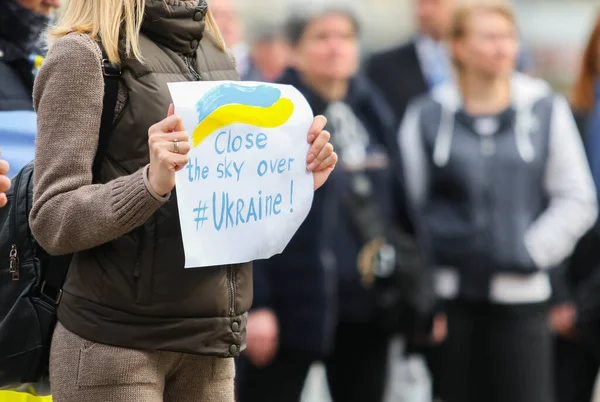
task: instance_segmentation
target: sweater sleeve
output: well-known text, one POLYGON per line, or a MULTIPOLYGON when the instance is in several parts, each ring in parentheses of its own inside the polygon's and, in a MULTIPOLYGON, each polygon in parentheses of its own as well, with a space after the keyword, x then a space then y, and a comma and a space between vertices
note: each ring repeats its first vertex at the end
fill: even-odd
POLYGON ((92 248, 118 238, 144 223, 165 201, 153 197, 146 187, 143 168, 128 176, 120 177, 105 184, 92 184, 92 165, 97 149, 103 99, 104 85, 100 62, 101 57, 100 50, 90 38, 84 35, 72 34, 57 41, 49 52, 35 82, 34 93, 34 105, 38 114, 38 135, 36 141, 34 176, 34 200, 30 217, 30 224, 33 235, 44 249, 51 254, 66 254, 92 248))
POLYGON ((533 260, 539 268, 545 269, 557 266, 572 253, 577 242, 594 223, 597 216, 597 205, 595 189, 583 145, 568 104, 564 98, 558 97, 555 101, 551 124, 549 151, 544 184, 550 199, 549 206, 538 218, 528 230, 525 237, 526 246, 533 260))

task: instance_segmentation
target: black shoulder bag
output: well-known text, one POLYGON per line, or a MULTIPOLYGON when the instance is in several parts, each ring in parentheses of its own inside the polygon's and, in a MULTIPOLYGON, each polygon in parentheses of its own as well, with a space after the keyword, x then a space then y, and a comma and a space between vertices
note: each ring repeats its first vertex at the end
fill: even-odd
POLYGON ((413 336, 425 336, 429 333, 435 304, 435 297, 431 275, 423 260, 419 249, 414 239, 384 219, 374 196, 372 182, 365 172, 347 172, 350 177, 350 191, 346 199, 346 204, 353 219, 353 224, 363 242, 363 246, 358 256, 357 264, 362 277, 362 282, 365 287, 371 290, 375 307, 376 318, 382 329, 391 332, 401 332, 413 336))

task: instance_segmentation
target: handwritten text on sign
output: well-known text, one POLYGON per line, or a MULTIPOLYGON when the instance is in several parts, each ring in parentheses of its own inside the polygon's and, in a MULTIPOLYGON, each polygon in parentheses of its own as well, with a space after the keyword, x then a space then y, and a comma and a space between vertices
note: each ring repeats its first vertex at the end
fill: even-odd
POLYGON ((282 252, 308 214, 313 198, 313 175, 306 170, 306 158, 308 151, 307 134, 313 118, 309 105, 298 91, 289 86, 248 82, 192 82, 169 84, 177 114, 181 116, 192 146, 189 163, 176 177, 177 198, 187 268, 239 263, 267 258, 282 252))

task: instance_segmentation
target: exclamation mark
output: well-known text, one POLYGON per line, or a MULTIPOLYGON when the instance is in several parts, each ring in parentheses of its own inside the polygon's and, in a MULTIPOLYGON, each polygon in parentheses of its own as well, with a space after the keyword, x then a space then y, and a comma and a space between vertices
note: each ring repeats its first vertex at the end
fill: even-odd
MULTIPOLYGON (((291 206, 293 205, 293 196, 294 182, 295 181, 291 180, 290 191, 290 204, 291 206)), ((293 214, 294 210, 293 207, 292 207, 290 209, 291 214, 292 212, 293 214)))

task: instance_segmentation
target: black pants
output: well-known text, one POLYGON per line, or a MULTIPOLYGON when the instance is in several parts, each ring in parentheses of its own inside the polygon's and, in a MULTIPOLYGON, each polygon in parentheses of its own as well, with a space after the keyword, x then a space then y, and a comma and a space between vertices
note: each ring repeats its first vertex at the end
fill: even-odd
POLYGON ((597 357, 586 344, 561 338, 557 338, 555 342, 555 382, 557 402, 590 402, 593 395, 596 380, 600 366, 600 362, 597 357))
MULTIPOLYGON (((372 325, 360 324, 340 324, 337 329, 334 351, 324 361, 326 368, 329 387, 334 402, 380 402, 383 398, 386 381, 389 337, 375 330, 372 325)), ((242 357, 238 360, 237 389, 237 402, 298 402, 310 367, 316 361, 314 357, 296 350, 282 349, 272 364, 264 368, 256 368, 246 359, 242 357)))
POLYGON ((448 329, 448 337, 442 348, 439 384, 443 402, 554 402, 552 382, 552 336, 547 325, 547 304, 508 306, 454 301, 447 305, 448 329))

